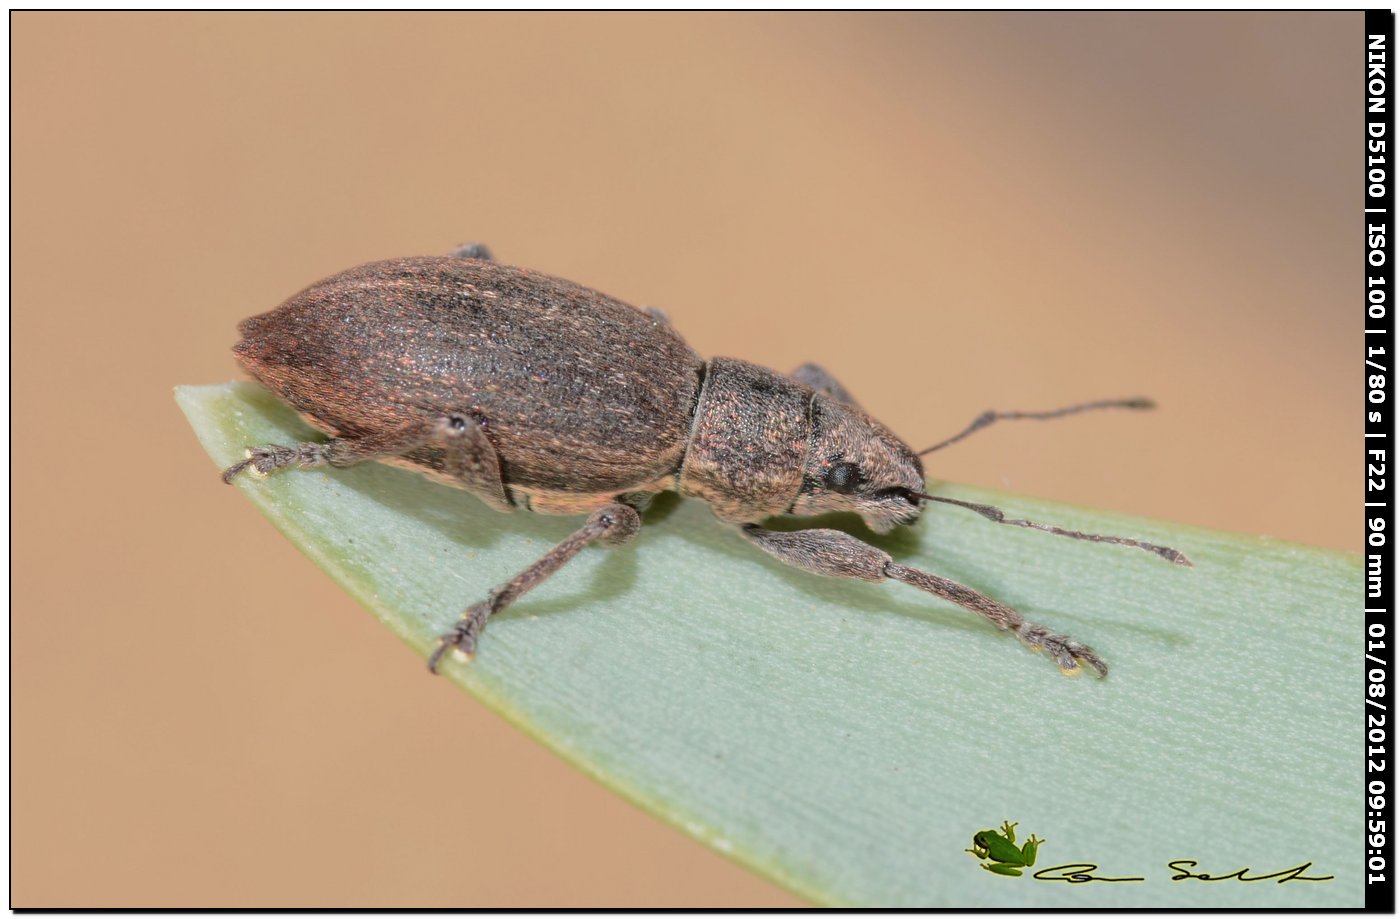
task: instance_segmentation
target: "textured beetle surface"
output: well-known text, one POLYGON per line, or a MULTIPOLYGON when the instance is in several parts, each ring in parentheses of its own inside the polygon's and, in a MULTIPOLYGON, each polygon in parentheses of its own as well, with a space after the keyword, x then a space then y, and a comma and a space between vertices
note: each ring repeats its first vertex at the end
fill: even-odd
POLYGON ((877 533, 916 521, 926 499, 922 464, 912 449, 862 409, 829 373, 812 364, 787 375, 728 357, 702 360, 655 310, 642 311, 574 283, 492 261, 484 247, 471 245, 450 256, 395 259, 359 266, 313 285, 271 312, 243 321, 236 353, 249 372, 331 437, 327 442, 250 448, 247 459, 224 472, 227 481, 245 469, 264 475, 285 467, 343 466, 372 459, 406 466, 472 492, 497 510, 590 515, 581 529, 467 611, 429 663, 435 669, 446 650, 469 659, 488 618, 553 573, 592 541, 623 544, 641 527, 638 511, 656 493, 671 490, 703 501, 751 542, 782 561, 816 574, 873 581, 896 579, 957 603, 1053 656, 1067 673, 1086 663, 1102 675, 1107 667, 1089 647, 1024 620, 1016 611, 955 582, 896 563, 888 554, 844 532, 829 529, 777 532, 760 526, 767 517, 854 511, 877 533))

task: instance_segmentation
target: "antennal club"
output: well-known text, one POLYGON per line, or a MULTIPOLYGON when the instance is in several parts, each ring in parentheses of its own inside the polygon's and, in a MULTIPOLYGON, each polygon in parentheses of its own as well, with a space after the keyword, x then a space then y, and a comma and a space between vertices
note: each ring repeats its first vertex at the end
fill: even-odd
POLYGON ((1000 420, 1046 420, 1098 409, 1113 408, 1121 408, 1135 410, 1149 410, 1157 407, 1152 400, 1145 398, 1133 398, 1121 400, 1103 400, 1085 403, 1050 411, 1036 412, 1006 412, 988 411, 979 416, 963 431, 931 447, 918 451, 920 456, 939 450, 958 442, 975 432, 1000 420))
POLYGON ((910 495, 921 499, 954 505, 971 510, 997 523, 1034 529, 1054 534, 1087 541, 1129 546, 1149 551, 1174 564, 1193 567, 1188 558, 1181 552, 1172 548, 1128 538, 1086 533, 1034 522, 1026 519, 1008 518, 1002 510, 993 506, 968 502, 911 491, 910 495))

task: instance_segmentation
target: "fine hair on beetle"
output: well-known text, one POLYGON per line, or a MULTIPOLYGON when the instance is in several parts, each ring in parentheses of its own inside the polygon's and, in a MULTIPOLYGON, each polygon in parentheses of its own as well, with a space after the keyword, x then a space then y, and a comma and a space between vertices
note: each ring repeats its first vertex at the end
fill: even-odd
POLYGON ((641 512, 655 495, 668 491, 704 501, 719 520, 773 558, 813 574, 869 581, 898 580, 966 608, 1053 658, 1067 675, 1087 666, 1103 677, 1108 666, 1090 646, 1027 620, 1015 610, 955 581, 906 565, 854 535, 824 527, 782 532, 762 526, 768 518, 852 512, 878 534, 915 522, 931 501, 968 509, 994 522, 1081 540, 1142 549, 1176 565, 1191 565, 1176 549, 1131 538, 1091 534, 1008 516, 995 507, 927 493, 921 456, 941 450, 1000 420, 1048 420, 1099 409, 1150 410, 1154 403, 1141 398, 1087 402, 1047 412, 985 412, 955 435, 917 453, 863 408, 830 372, 810 362, 786 374, 733 358, 700 358, 656 308, 638 309, 566 280, 495 262, 486 246, 472 243, 441 257, 399 258, 362 265, 317 282, 268 313, 244 320, 235 353, 248 372, 329 437, 323 441, 255 447, 222 474, 230 484, 244 470, 260 478, 279 470, 381 461, 405 467, 471 492, 494 510, 589 516, 579 529, 467 610, 428 660, 435 673, 447 654, 470 661, 489 618, 549 577, 592 542, 622 546, 641 530, 641 512))

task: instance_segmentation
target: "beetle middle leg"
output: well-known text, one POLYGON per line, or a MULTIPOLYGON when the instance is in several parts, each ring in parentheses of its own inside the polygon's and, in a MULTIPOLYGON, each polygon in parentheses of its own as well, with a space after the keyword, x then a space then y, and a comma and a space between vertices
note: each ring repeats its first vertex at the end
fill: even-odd
POLYGON ((439 646, 429 658, 428 665, 430 671, 436 673, 442 658, 451 650, 470 660, 474 655, 479 637, 489 617, 503 609, 554 573, 593 541, 600 541, 609 546, 620 546, 635 536, 641 525, 641 517, 635 509, 626 504, 614 503, 592 513, 583 526, 509 581, 491 590, 487 599, 467 609, 453 630, 441 636, 439 646))
POLYGON ((919 569, 899 564, 888 554, 846 533, 830 529, 813 529, 790 532, 771 531, 750 523, 741 528, 741 533, 755 545, 787 564, 815 574, 875 582, 894 579, 948 600, 985 618, 1000 630, 1011 631, 1029 647, 1048 652, 1067 675, 1077 674, 1081 663, 1093 668, 1101 677, 1107 674, 1108 667, 1093 649, 1044 626, 1028 622, 1015 610, 964 585, 919 569))

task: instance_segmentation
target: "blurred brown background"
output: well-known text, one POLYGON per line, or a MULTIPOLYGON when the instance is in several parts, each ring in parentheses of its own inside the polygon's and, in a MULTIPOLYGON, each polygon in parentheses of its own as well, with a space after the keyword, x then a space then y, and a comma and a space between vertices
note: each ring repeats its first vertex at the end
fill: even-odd
POLYGON ((786 368, 817 359, 917 448, 952 434, 983 408, 1045 408, 1088 398, 1152 394, 1162 411, 1000 427, 935 457, 933 476, 1337 549, 1359 550, 1361 14, 503 15, 117 15, 13 14, 13 904, 18 906, 779 905, 797 901, 593 784, 424 669, 219 479, 171 400, 172 385, 234 378, 234 324, 337 269, 384 256, 440 253, 462 240, 485 239, 501 257, 666 309, 696 349, 786 368))

